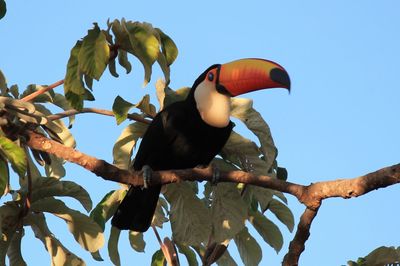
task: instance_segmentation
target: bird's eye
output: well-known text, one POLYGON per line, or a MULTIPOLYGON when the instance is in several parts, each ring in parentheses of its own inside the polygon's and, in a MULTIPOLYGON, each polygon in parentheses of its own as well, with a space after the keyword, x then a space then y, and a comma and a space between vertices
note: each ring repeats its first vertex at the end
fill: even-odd
POLYGON ((209 81, 213 81, 214 77, 214 75, 211 71, 209 74, 208 72, 208 79, 209 81))

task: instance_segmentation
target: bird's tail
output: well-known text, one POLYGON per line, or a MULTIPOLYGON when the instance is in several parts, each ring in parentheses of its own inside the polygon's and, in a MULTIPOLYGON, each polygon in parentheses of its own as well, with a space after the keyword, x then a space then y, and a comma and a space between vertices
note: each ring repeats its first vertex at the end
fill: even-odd
POLYGON ((143 189, 139 187, 131 187, 122 201, 114 215, 111 222, 113 226, 114 226, 121 230, 131 230, 141 232, 145 232, 150 227, 151 223, 157 204, 161 188, 161 186, 152 186, 146 189, 143 189))

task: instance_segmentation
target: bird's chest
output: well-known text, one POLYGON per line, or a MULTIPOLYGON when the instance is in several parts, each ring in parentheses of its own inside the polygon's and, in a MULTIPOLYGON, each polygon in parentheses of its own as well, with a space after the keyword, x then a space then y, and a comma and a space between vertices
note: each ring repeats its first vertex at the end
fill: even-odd
POLYGON ((202 164, 208 164, 220 151, 226 142, 230 134, 231 130, 230 128, 217 128, 208 126, 201 121, 187 120, 183 123, 179 123, 175 126, 178 133, 175 138, 172 145, 174 155, 187 165, 187 167, 193 167, 202 164))

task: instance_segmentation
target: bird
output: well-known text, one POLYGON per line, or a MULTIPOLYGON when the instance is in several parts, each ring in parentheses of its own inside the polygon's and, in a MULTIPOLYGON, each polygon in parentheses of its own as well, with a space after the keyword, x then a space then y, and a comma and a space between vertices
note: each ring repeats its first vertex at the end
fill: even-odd
MULTIPOLYGON (((166 107, 156 115, 144 134, 133 164, 133 169, 138 171, 143 169, 160 170, 185 169, 208 165, 221 150, 227 141, 234 126, 230 119, 230 98, 249 92, 263 89, 276 88, 283 88, 290 91, 290 79, 286 70, 281 66, 273 61, 256 58, 245 58, 222 64, 215 64, 207 68, 194 82, 185 100, 176 102, 166 107)), ((144 233, 150 227, 157 204, 162 185, 153 185, 146 188, 131 186, 112 217, 111 225, 121 230, 130 230, 144 233)))

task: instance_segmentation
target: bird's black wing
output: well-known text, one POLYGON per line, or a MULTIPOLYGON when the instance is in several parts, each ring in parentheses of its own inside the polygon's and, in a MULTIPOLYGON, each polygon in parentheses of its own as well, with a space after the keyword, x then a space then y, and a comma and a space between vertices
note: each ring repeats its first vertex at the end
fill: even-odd
MULTIPOLYGON (((167 108, 156 116, 145 133, 142 140, 133 165, 134 170, 141 170, 146 165, 155 170, 162 170, 168 167, 169 152, 171 145, 176 137, 177 131, 169 126, 173 123, 170 121, 172 117, 167 108)), ((112 220, 112 225, 120 229, 128 229, 143 232, 147 230, 151 223, 157 203, 161 187, 159 184, 146 189, 138 187, 131 187, 115 213, 112 220)))

